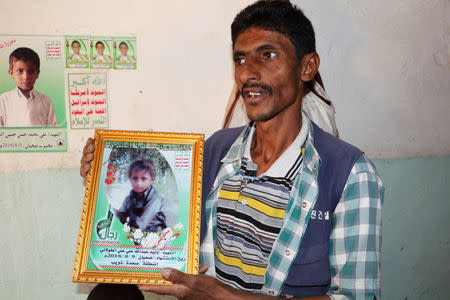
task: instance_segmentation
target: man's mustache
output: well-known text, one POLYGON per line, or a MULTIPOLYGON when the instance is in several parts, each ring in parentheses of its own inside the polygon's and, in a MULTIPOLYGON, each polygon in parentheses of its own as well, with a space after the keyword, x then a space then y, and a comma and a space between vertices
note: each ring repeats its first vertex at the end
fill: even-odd
POLYGON ((271 97, 273 94, 273 90, 271 86, 262 83, 258 83, 254 82, 252 83, 246 82, 242 87, 241 91, 241 95, 244 99, 244 95, 243 91, 247 88, 259 88, 265 90, 271 97))

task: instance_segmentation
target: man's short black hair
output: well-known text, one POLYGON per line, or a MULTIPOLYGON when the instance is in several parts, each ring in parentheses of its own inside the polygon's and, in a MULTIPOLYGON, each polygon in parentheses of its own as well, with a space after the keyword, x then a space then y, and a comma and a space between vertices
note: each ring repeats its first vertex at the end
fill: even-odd
POLYGON ((131 178, 132 174, 135 172, 140 171, 144 171, 149 172, 149 173, 153 180, 156 176, 156 169, 153 160, 149 158, 142 157, 138 157, 131 163, 129 168, 128 171, 128 177, 131 178))
POLYGON ((291 41, 295 48, 297 58, 299 63, 305 54, 315 52, 315 36, 313 27, 311 23, 301 10, 289 2, 283 1, 277 1, 263 0, 255 3, 247 7, 236 16, 231 26, 233 48, 239 34, 252 27, 257 27, 266 30, 275 31, 284 35, 291 41))
POLYGON ((128 49, 128 46, 126 42, 122 41, 119 45, 119 49, 122 45, 125 45, 128 49))
POLYGON ((9 63, 10 69, 12 71, 14 62, 21 60, 25 62, 30 62, 34 64, 39 71, 40 67, 40 61, 39 57, 37 53, 31 49, 26 47, 21 47, 16 49, 10 54, 9 59, 9 63))
POLYGON ((104 43, 101 41, 97 41, 95 45, 95 47, 96 49, 98 45, 101 44, 104 48, 104 43))

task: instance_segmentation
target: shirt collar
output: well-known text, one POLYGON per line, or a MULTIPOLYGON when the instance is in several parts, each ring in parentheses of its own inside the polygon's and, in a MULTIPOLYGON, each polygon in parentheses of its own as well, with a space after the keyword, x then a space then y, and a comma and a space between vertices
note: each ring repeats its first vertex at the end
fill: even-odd
MULTIPOLYGON (((263 175, 274 177, 285 177, 287 170, 289 170, 295 162, 299 156, 299 149, 301 149, 304 144, 308 134, 309 128, 309 123, 306 115, 302 112, 302 126, 300 131, 294 140, 275 162, 273 164, 263 175)), ((248 158, 251 162, 251 155, 250 151, 252 138, 256 130, 254 125, 251 129, 244 147, 244 157, 248 158)))
MULTIPOLYGON (((321 160, 319 155, 317 151, 314 146, 313 133, 313 128, 310 119, 302 111, 302 128, 299 134, 296 139, 299 138, 298 142, 301 142, 299 148, 304 144, 304 151, 303 156, 304 166, 312 173, 317 176, 321 164, 321 160)), ((231 163, 235 163, 240 166, 240 162, 241 158, 245 155, 246 149, 246 145, 250 144, 251 138, 251 134, 253 123, 250 123, 242 132, 235 141, 230 148, 227 154, 221 161, 225 164, 231 163)))
POLYGON ((304 167, 312 173, 313 173, 316 178, 317 178, 318 174, 321 164, 321 159, 314 145, 313 131, 314 129, 312 125, 310 119, 308 123, 309 125, 308 136, 305 142, 303 157, 304 167))
POLYGON ((17 95, 18 95, 20 99, 29 100, 34 99, 35 97, 35 92, 34 87, 30 92, 30 98, 26 98, 20 89, 16 86, 17 95))

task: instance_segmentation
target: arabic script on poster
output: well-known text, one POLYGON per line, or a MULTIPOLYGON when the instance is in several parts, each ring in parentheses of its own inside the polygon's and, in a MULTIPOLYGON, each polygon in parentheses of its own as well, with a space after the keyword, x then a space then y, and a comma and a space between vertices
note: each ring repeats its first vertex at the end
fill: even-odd
POLYGON ((0 130, 0 151, 5 152, 28 151, 28 152, 57 151, 67 151, 66 140, 66 133, 65 128, 16 128, 12 129, 6 129, 0 130))
POLYGON ((107 77, 106 73, 76 73, 74 74, 68 74, 69 83, 68 86, 70 111, 71 127, 72 129, 79 128, 85 129, 96 128, 107 128, 109 125, 107 107, 107 77))

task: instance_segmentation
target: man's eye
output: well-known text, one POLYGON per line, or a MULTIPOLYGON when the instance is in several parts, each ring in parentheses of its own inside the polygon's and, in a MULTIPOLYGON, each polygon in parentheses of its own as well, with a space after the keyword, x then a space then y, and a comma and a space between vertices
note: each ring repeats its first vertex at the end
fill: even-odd
POLYGON ((244 63, 245 63, 245 59, 240 57, 236 58, 234 60, 236 64, 240 65, 244 63))
POLYGON ((277 54, 274 52, 265 52, 264 55, 264 57, 269 59, 274 58, 277 54))

